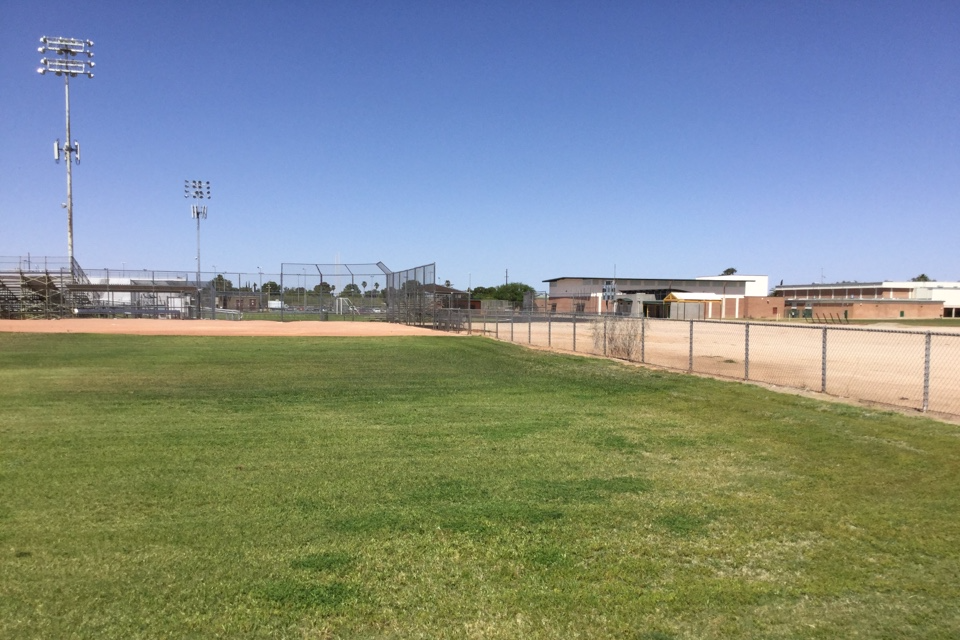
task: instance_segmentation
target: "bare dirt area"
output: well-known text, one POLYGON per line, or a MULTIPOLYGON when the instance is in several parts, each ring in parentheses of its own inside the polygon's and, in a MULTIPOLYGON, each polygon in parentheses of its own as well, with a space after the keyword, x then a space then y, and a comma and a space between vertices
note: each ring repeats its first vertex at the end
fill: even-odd
POLYGON ((409 336, 454 336, 458 334, 435 331, 431 329, 384 322, 316 321, 301 321, 287 322, 265 321, 193 320, 118 319, 70 318, 57 320, 0 320, 0 332, 43 333, 88 333, 111 334, 203 336, 297 336, 368 337, 409 336))

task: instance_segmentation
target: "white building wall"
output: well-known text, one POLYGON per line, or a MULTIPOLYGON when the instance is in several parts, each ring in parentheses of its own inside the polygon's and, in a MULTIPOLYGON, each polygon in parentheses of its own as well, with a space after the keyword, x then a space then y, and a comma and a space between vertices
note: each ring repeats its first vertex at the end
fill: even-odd
POLYGON ((698 280, 724 280, 744 283, 744 296, 757 297, 761 297, 769 295, 769 277, 765 275, 734 275, 726 276, 721 275, 717 276, 703 276, 695 278, 698 280))
POLYGON ((926 300, 943 301, 945 306, 952 307, 960 306, 960 282, 898 282, 884 281, 881 286, 885 288, 913 289, 911 297, 915 299, 926 300))
MULTIPOLYGON (((120 292, 111 291, 101 293, 101 298, 107 305, 129 305, 131 302, 131 294, 128 292, 120 292)), ((97 278, 90 278, 91 284, 105 285, 109 286, 116 285, 131 285, 131 279, 127 277, 103 277, 97 278)))

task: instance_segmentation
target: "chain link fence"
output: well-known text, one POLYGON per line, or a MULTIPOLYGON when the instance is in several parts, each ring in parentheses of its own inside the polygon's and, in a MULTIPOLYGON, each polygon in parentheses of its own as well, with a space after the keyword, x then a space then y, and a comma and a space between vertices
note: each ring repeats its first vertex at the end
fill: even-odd
POLYGON ((386 291, 388 321, 417 326, 434 326, 436 322, 436 313, 443 305, 442 297, 436 294, 436 267, 434 263, 390 273, 387 280, 386 291))
POLYGON ((282 321, 299 320, 383 320, 425 326, 433 326, 435 310, 446 303, 436 284, 436 267, 434 263, 394 272, 381 263, 282 263, 279 274, 259 269, 255 272, 220 270, 199 273, 194 271, 120 268, 86 269, 63 258, 0 257, 0 318, 29 319, 80 317, 151 317, 161 319, 274 319, 282 321))
POLYGON ((446 309, 442 327, 469 331, 516 343, 565 351, 617 358, 633 362, 718 377, 751 381, 880 404, 960 417, 960 333, 934 330, 921 331, 875 328, 699 320, 676 320, 505 312, 492 314, 446 309))
POLYGON ((64 258, 0 257, 0 319, 47 319, 71 317, 125 317, 171 319, 252 319, 275 320, 382 319, 386 317, 387 285, 392 273, 380 264, 283 264, 280 271, 197 271, 120 268, 84 269, 64 258))
POLYGON ((244 317, 266 317, 285 302, 290 303, 302 296, 298 290, 283 290, 275 281, 280 279, 278 275, 264 272, 193 272, 182 270, 160 270, 116 268, 84 269, 65 260, 51 259, 9 261, 0 257, 0 319, 56 319, 70 317, 123 317, 169 319, 225 319, 238 320, 244 317))
POLYGON ((282 263, 279 282, 269 284, 281 292, 268 302, 268 311, 278 312, 281 320, 381 320, 386 317, 387 301, 387 285, 391 272, 381 263, 282 263))
POLYGON ((346 264, 282 263, 279 286, 284 296, 269 304, 280 311, 282 320, 343 319, 385 320, 391 322, 432 327, 435 321, 434 312, 442 303, 436 291, 436 268, 434 263, 394 272, 381 262, 374 264, 346 264))

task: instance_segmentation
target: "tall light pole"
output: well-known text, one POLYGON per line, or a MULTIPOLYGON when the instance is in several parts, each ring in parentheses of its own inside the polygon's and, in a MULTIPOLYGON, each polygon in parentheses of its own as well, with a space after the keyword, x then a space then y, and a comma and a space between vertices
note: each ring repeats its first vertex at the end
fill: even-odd
POLYGON ((192 218, 196 219, 197 231, 197 273, 196 277, 197 295, 197 305, 198 319, 202 319, 201 288, 200 228, 200 219, 207 219, 207 206, 199 203, 203 201, 211 199, 211 187, 209 181, 193 180, 184 180, 184 198, 192 198, 199 202, 191 205, 191 212, 192 218))
POLYGON ((262 291, 262 280, 263 272, 261 267, 257 265, 257 269, 259 274, 259 286, 258 290, 259 298, 259 307, 258 311, 262 312, 263 309, 262 304, 263 300, 262 291))
POLYGON ((49 71, 58 76, 63 76, 65 84, 66 126, 66 137, 63 146, 58 139, 54 145, 54 157, 58 163, 62 152, 65 156, 67 191, 67 233, 69 266, 72 280, 75 274, 73 236, 72 164, 74 153, 76 162, 80 164, 80 149, 78 141, 72 141, 71 133, 70 110, 69 79, 78 75, 84 75, 93 79, 92 69, 96 65, 91 59, 93 55, 92 49, 94 42, 87 40, 58 37, 50 38, 45 36, 40 39, 42 46, 37 50, 42 54, 53 53, 60 57, 54 58, 42 58, 38 72, 42 75, 49 71), (77 54, 83 54, 85 58, 76 59, 77 54))

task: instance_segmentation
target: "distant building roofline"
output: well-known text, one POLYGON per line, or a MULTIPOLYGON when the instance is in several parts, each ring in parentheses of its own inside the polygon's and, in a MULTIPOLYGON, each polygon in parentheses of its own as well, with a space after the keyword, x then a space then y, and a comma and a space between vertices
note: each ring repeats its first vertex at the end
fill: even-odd
POLYGON ((720 281, 724 282, 739 281, 752 281, 758 278, 767 277, 762 275, 741 275, 727 276, 719 275, 715 276, 683 277, 632 277, 618 276, 614 277, 610 276, 566 276, 548 279, 541 281, 547 283, 562 280, 572 280, 579 279, 623 281, 633 280, 652 281, 673 281, 677 282, 698 281, 720 281))
POLYGON ((794 284, 782 284, 775 287, 775 289, 807 289, 824 288, 828 289, 843 288, 893 288, 897 287, 902 288, 921 288, 925 287, 944 288, 960 288, 960 282, 946 281, 934 281, 893 281, 871 282, 846 282, 824 283, 794 284))

